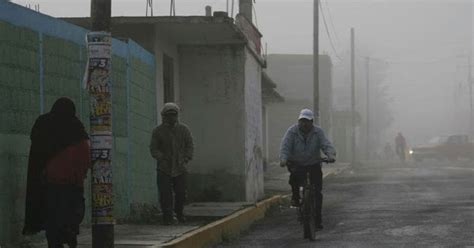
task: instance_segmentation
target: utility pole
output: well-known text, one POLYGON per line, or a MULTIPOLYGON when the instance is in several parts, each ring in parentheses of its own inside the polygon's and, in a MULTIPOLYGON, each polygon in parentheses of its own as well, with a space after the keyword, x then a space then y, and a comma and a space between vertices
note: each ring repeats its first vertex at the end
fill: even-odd
POLYGON ((352 157, 351 161, 353 165, 356 163, 356 127, 355 129, 356 123, 355 101, 355 37, 354 28, 351 28, 351 116, 352 120, 351 141, 351 152, 352 157))
POLYGON ((367 162, 370 158, 370 57, 366 57, 366 77, 367 81, 366 90, 366 99, 367 97, 366 104, 366 156, 367 162))
POLYGON ((316 116, 315 121, 316 124, 319 124, 320 120, 319 111, 320 113, 319 101, 320 97, 319 92, 319 0, 314 0, 314 10, 313 19, 314 17, 313 32, 314 37, 313 40, 313 82, 314 86, 313 99, 313 109, 316 116))
POLYGON ((91 175, 92 233, 92 248, 109 248, 114 247, 114 227, 115 221, 113 216, 114 196, 113 198, 112 163, 112 146, 113 142, 112 127, 111 74, 112 40, 110 31, 111 13, 111 0, 91 0, 91 9, 92 31, 87 34, 88 62, 86 86, 90 95, 90 130, 91 152, 92 171, 91 175), (93 77, 90 75, 95 75, 99 72, 102 77, 93 77))
POLYGON ((469 105, 470 103, 469 114, 469 138, 473 140, 473 102, 472 75, 472 54, 469 54, 468 57, 468 74, 469 94, 469 105))

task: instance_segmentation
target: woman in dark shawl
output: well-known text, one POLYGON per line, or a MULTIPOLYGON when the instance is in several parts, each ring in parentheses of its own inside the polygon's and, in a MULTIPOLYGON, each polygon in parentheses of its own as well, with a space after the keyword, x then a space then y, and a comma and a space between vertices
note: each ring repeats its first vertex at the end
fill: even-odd
POLYGON ((45 229, 49 247, 62 247, 65 243, 72 247, 76 247, 77 243, 76 237, 79 230, 79 225, 82 221, 84 213, 83 183, 90 165, 90 156, 88 136, 82 123, 76 116, 75 104, 68 98, 63 97, 57 100, 49 113, 42 115, 36 120, 30 135, 31 141, 28 169, 27 187, 25 207, 25 219, 23 235, 31 235, 45 229))

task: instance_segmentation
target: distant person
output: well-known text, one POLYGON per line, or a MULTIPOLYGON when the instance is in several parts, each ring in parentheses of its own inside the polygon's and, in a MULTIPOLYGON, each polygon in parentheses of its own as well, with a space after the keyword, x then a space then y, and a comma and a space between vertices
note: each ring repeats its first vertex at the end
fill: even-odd
POLYGON ((395 139, 396 153, 402 162, 405 162, 406 158, 406 152, 407 144, 405 138, 402 134, 403 133, 399 132, 395 139))
POLYGON ((150 150, 151 154, 157 161, 157 181, 161 208, 163 213, 163 221, 165 225, 172 225, 175 221, 173 214, 173 202, 174 204, 174 211, 179 222, 183 223, 187 220, 184 215, 184 205, 186 197, 186 182, 187 170, 186 166, 193 157, 193 150, 194 148, 192 135, 188 127, 178 121, 180 109, 175 103, 166 103, 161 112, 163 123, 157 127, 153 131, 150 144, 150 150))
POLYGON ((312 111, 308 109, 303 109, 299 114, 298 123, 290 127, 287 131, 282 141, 280 153, 280 165, 283 167, 287 166, 290 173, 289 183, 292 190, 292 198, 291 202, 292 206, 300 206, 300 198, 299 189, 303 184, 305 179, 306 171, 309 170, 311 183, 313 183, 316 189, 316 207, 315 211, 316 221, 316 226, 319 230, 323 228, 321 211, 323 198, 322 192, 322 186, 321 151, 328 157, 329 162, 335 162, 336 151, 332 144, 326 137, 323 129, 313 124, 314 116, 312 111))
POLYGON ((30 135, 31 143, 29 157, 25 211, 24 235, 30 235, 45 230, 49 248, 63 247, 64 243, 71 247, 76 247, 80 224, 83 220, 85 208, 84 201, 84 188, 83 183, 90 165, 90 151, 89 138, 82 123, 76 116, 76 111, 73 101, 64 97, 57 100, 49 113, 40 116, 35 122, 30 135))
POLYGON ((384 148, 384 154, 386 159, 391 160, 393 157, 394 153, 392 147, 389 142, 387 142, 384 148))

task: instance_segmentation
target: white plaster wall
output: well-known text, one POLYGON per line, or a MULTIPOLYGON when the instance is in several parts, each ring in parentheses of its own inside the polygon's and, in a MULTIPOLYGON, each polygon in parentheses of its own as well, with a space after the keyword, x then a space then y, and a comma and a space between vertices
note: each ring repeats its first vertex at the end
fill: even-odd
POLYGON ((248 201, 256 201, 264 197, 263 147, 263 139, 262 100, 261 77, 262 69, 260 65, 250 52, 246 48, 245 57, 245 128, 245 152, 246 166, 245 170, 246 176, 246 197, 248 201))
POLYGON ((156 99, 157 109, 157 124, 161 123, 161 116, 160 112, 164 104, 164 95, 163 72, 163 55, 165 54, 172 58, 174 63, 174 91, 176 102, 180 105, 180 89, 179 76, 180 72, 179 63, 179 58, 178 47, 174 42, 163 39, 161 34, 156 30, 154 36, 154 44, 153 44, 156 63, 156 89, 157 95, 156 99))
POLYGON ((244 87, 244 61, 243 46, 184 46, 179 48, 181 72, 180 76, 181 92, 181 103, 184 110, 182 121, 189 125, 193 133, 195 144, 195 157, 188 167, 191 174, 217 174, 217 176, 225 174, 235 175, 241 178, 245 173, 245 158, 244 87))
MULTIPOLYGON (((269 153, 268 134, 268 121, 267 106, 263 105, 262 108, 262 123, 263 147, 263 157, 268 161, 266 161, 268 164, 269 153)), ((264 168, 265 170, 265 166, 264 164, 264 168)))

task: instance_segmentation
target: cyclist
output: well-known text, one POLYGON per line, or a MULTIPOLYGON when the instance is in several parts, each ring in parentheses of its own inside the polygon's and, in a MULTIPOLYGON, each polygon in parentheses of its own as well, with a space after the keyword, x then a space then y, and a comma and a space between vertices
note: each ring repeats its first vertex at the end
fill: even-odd
POLYGON ((311 182, 315 187, 316 197, 316 226, 319 230, 323 228, 321 221, 321 212, 323 196, 321 192, 322 188, 321 151, 327 156, 329 162, 335 162, 336 151, 333 145, 327 138, 322 128, 314 124, 314 115, 312 111, 308 109, 303 109, 300 113, 297 124, 292 125, 287 131, 282 141, 280 152, 280 167, 287 167, 290 173, 289 183, 292 190, 292 198, 291 202, 292 206, 300 206, 300 198, 299 189, 304 183, 306 172, 309 168, 311 182))

